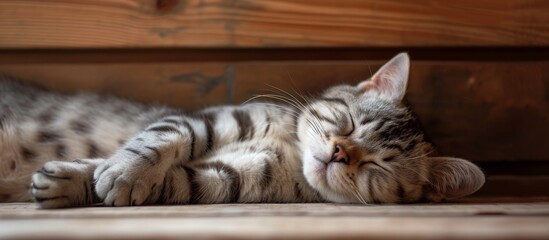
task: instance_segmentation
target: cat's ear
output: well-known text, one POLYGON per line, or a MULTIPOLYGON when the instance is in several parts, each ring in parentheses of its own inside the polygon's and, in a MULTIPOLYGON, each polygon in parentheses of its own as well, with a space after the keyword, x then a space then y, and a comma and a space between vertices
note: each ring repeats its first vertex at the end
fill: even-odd
POLYGON ((485 177, 481 169, 474 164, 464 159, 448 157, 430 157, 428 160, 430 166, 429 169, 429 176, 430 186, 427 193, 427 198, 432 201, 439 201, 445 199, 453 199, 469 195, 475 192, 483 186, 485 182, 485 177))
POLYGON ((408 78, 410 61, 407 53, 400 53, 384 65, 369 79, 358 84, 358 88, 362 90, 366 96, 370 96, 382 98, 394 102, 401 102, 405 94, 408 78))

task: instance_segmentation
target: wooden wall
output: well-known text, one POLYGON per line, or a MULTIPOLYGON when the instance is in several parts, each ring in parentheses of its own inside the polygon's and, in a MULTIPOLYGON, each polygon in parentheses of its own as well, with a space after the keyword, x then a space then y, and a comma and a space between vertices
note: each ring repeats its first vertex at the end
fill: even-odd
POLYGON ((209 105, 242 102, 255 94, 268 91, 269 85, 301 92, 317 93, 326 87, 338 83, 355 83, 367 78, 386 60, 399 51, 408 51, 413 58, 407 100, 419 117, 433 141, 443 154, 464 157, 479 163, 489 173, 489 182, 480 195, 548 195, 549 190, 543 190, 549 180, 549 37, 549 0, 502 0, 498 1, 432 0, 337 0, 120 0, 116 1, 98 0, 2 0, 0 4, 0 73, 43 85, 62 92, 91 91, 131 98, 135 100, 194 109, 209 105), (523 189, 530 185, 531 191, 523 189))
POLYGON ((549 2, 542 0, 414 0, 393 0, 389 1, 375 0, 176 0, 64 0, 2 0, 0 4, 0 47, 13 48, 71 48, 92 47, 96 48, 157 47, 281 47, 346 46, 544 46, 549 40, 548 12, 549 2))

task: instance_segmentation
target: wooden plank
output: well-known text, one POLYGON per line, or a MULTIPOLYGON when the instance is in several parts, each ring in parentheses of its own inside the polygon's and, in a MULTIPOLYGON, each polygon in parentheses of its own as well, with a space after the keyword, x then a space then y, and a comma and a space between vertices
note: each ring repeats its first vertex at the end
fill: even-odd
MULTIPOLYGON (((462 157, 476 161, 536 161, 549 159, 549 141, 545 140, 549 133, 549 62, 416 62, 412 64, 407 100, 420 119, 427 133, 442 154, 462 157)), ((339 83, 356 83, 366 78, 380 66, 381 62, 358 61, 340 62, 252 62, 230 63, 142 63, 120 64, 54 64, 0 65, 0 72, 17 77, 29 82, 37 82, 46 87, 66 92, 84 90, 119 96, 145 102, 163 104, 190 109, 195 109, 210 105, 242 102, 259 93, 268 93, 274 89, 267 84, 291 91, 295 88, 297 92, 316 94, 329 86, 339 83)))
POLYGON ((262 217, 234 218, 201 218, 195 219, 179 218, 101 219, 68 220, 64 219, 27 220, 21 221, 15 220, 0 220, 0 238, 5 239, 502 239, 546 239, 549 232, 547 226, 549 222, 548 217, 518 217, 512 218, 506 217, 489 216, 480 218, 445 218, 441 217, 427 218, 408 217, 404 218, 363 218, 353 217, 338 219, 327 217, 322 218, 312 217, 293 218, 289 217, 267 218, 262 217))
POLYGON ((278 1, 258 0, 128 0, 111 1, 83 0, 78 1, 56 0, 2 0, 0 4, 0 49, 13 48, 109 48, 132 47, 146 48, 157 47, 258 47, 371 46, 375 47, 416 46, 547 46, 549 42, 549 2, 542 0, 502 0, 498 1, 428 0, 409 1, 405 0, 384 1, 376 0, 317 0, 313 1, 287 0, 278 1))
POLYGON ((0 239, 147 239, 305 239, 484 239, 545 239, 549 234, 548 202, 530 202, 518 204, 493 202, 478 204, 372 205, 367 206, 332 204, 240 204, 109 208, 92 208, 49 210, 38 210, 29 204, 0 204, 0 239))
POLYGON ((472 217, 482 215, 489 215, 522 216, 549 216, 549 198, 471 198, 461 199, 454 202, 431 204, 432 203, 399 205, 393 204, 374 204, 365 206, 358 204, 308 203, 288 204, 221 204, 199 205, 161 206, 131 207, 117 208, 100 206, 84 208, 73 208, 54 210, 39 210, 33 203, 0 203, 0 219, 11 220, 40 219, 54 219, 58 218, 69 219, 149 218, 157 218, 161 217, 170 218, 228 218, 245 216, 250 217, 294 217, 298 216, 321 217, 414 217, 472 217))

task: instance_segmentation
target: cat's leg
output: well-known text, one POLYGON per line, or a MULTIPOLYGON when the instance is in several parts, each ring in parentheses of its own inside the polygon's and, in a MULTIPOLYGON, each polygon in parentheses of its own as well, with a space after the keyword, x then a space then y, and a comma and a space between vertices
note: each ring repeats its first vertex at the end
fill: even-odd
POLYGON ((205 159, 199 159, 185 165, 174 166, 168 171, 164 182, 159 190, 157 204, 167 204, 198 203, 202 204, 217 203, 232 203, 239 202, 243 203, 258 202, 304 202, 319 201, 315 191, 308 186, 304 178, 300 177, 300 170, 290 163, 293 159, 289 159, 287 154, 282 150, 277 149, 277 144, 251 143, 237 143, 222 148, 214 154, 205 159))
POLYGON ((42 208, 56 208, 82 206, 86 206, 100 202, 94 190, 93 177, 93 173, 99 164, 105 160, 102 159, 83 159, 69 162, 65 161, 54 161, 48 162, 32 176, 31 192, 36 203, 42 208))
POLYGON ((182 116, 171 116, 154 123, 128 142, 112 156, 98 167, 94 173, 95 185, 98 196, 104 200, 105 205, 114 206, 140 205, 157 201, 160 189, 165 181, 166 172, 174 165, 184 163, 207 150, 208 127, 204 120, 193 119, 182 116))

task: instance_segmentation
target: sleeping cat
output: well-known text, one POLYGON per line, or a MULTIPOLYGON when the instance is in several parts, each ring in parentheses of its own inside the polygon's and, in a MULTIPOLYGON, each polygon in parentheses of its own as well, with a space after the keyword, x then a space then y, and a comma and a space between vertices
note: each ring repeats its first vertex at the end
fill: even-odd
POLYGON ((466 160, 448 157, 431 157, 433 148, 426 140, 411 112, 401 103, 406 89, 409 67, 409 56, 403 52, 384 65, 371 78, 356 85, 342 85, 331 87, 313 100, 289 95, 271 95, 287 105, 268 103, 249 103, 238 106, 211 107, 194 113, 186 113, 168 108, 147 106, 119 99, 90 94, 62 95, 8 80, 0 80, 0 201, 26 201, 34 199, 41 208, 56 208, 103 204, 111 206, 166 204, 221 203, 279 203, 302 202, 371 203, 405 203, 421 201, 437 201, 465 196, 478 190, 484 183, 484 175, 480 169, 466 160))

